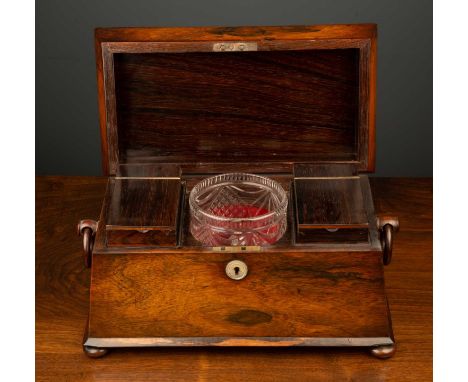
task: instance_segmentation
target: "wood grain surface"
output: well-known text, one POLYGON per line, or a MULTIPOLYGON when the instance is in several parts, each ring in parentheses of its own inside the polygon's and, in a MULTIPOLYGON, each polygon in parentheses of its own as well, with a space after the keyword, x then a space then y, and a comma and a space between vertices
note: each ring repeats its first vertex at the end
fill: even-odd
POLYGON ((298 224, 303 227, 310 226, 324 226, 329 227, 347 225, 367 225, 367 217, 365 212, 361 188, 361 183, 360 178, 335 179, 295 179, 295 184, 298 224))
POLYGON ((115 350, 106 357, 96 360, 89 359, 82 353, 81 344, 88 309, 89 273, 82 264, 81 243, 75 232, 76 222, 82 218, 98 218, 107 179, 94 177, 38 177, 37 182, 36 219, 36 372, 38 381, 238 381, 279 381, 283 380, 320 381, 429 381, 432 377, 432 179, 371 179, 377 212, 399 216, 401 228, 396 239, 392 264, 385 268, 385 283, 393 320, 394 333, 398 346, 397 354, 389 360, 378 360, 358 349, 309 349, 301 348, 273 349, 255 348, 177 349, 115 350))
POLYGON ((307 165, 303 164, 295 164, 294 169, 295 176, 299 177, 294 180, 296 215, 297 221, 296 226, 297 234, 296 243, 321 242, 366 242, 369 238, 368 220, 361 185, 362 179, 355 175, 355 170, 354 166, 347 164, 326 165, 322 164, 307 165))
POLYGON ((372 24, 281 27, 185 28, 122 28, 96 29, 95 40, 103 168, 105 174, 117 174, 119 164, 131 162, 142 163, 166 162, 221 161, 293 161, 338 160, 356 163, 362 171, 373 171, 375 159, 375 131, 376 25, 372 24), (254 41, 259 51, 227 52, 212 52, 215 42, 240 40, 245 42, 254 41))
POLYGON ((328 164, 322 163, 294 163, 294 176, 297 178, 305 177, 306 178, 313 177, 311 178, 324 177, 348 177, 357 175, 357 170, 356 165, 343 163, 328 164))
POLYGON ((343 24, 339 25, 288 26, 240 27, 212 27, 158 28, 96 28, 96 37, 97 41, 137 41, 139 42, 162 41, 240 41, 258 40, 260 38, 267 40, 278 40, 287 39, 291 40, 300 39, 323 39, 362 38, 375 37, 376 33, 376 24, 343 24))
POLYGON ((244 160, 311 161, 311 159, 355 160, 357 151, 359 76, 359 49, 337 49, 333 50, 321 50, 212 53, 174 53, 114 54, 114 68, 120 163, 133 162, 190 162, 195 158, 202 162, 244 160))
POLYGON ((109 182, 112 189, 107 215, 106 235, 107 245, 142 245, 151 243, 163 246, 175 246, 177 242, 177 223, 181 189, 181 185, 179 179, 114 179, 109 182))
MULTIPOLYGON (((299 344, 302 337, 313 337, 317 339, 335 339, 337 343, 348 344, 354 339, 391 337, 387 314, 387 305, 384 294, 381 257, 375 252, 342 252, 331 253, 245 253, 241 254, 219 253, 185 253, 98 254, 93 257, 93 268, 90 315, 89 338, 214 337, 295 337, 299 344), (225 275, 225 265, 233 259, 244 261, 248 266, 248 275, 242 281, 234 281, 225 275)), ((388 343, 389 339, 381 342, 374 340, 371 344, 388 343)))

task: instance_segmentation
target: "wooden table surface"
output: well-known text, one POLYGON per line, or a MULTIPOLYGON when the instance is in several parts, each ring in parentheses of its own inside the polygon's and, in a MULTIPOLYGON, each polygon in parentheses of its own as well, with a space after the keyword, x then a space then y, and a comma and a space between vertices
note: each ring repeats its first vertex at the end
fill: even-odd
POLYGON ((386 288, 393 320, 393 326, 398 348, 395 356, 388 360, 379 360, 358 349, 309 349, 305 348, 275 349, 216 348, 204 349, 175 348, 132 350, 113 350, 107 357, 91 360, 82 353, 81 343, 88 306, 89 270, 83 267, 81 241, 76 235, 76 223, 83 218, 97 219, 105 189, 106 178, 97 177, 37 177, 36 183, 36 381, 271 381, 291 380, 319 381, 432 381, 432 179, 408 178, 372 178, 371 183, 377 212, 399 215, 401 229, 396 238, 392 264, 385 268, 386 288))

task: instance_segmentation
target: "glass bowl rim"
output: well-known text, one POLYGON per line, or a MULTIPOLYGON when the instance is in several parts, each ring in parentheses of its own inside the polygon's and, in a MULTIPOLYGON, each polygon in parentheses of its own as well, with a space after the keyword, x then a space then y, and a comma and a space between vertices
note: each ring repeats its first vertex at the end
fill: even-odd
MULTIPOLYGON (((258 175, 249 173, 237 172, 232 172, 230 173, 223 173, 211 177, 205 178, 196 184, 191 191, 189 197, 189 201, 190 209, 193 210, 196 206, 197 211, 196 212, 216 221, 245 222, 257 221, 271 217, 280 213, 284 213, 287 208, 288 203, 288 199, 286 191, 283 188, 280 183, 268 177, 258 175), (275 188, 269 186, 263 185, 278 192, 281 197, 279 206, 274 210, 262 215, 245 218, 233 218, 214 215, 207 212, 195 202, 195 196, 201 187, 202 183, 218 178, 227 177, 230 176, 252 177, 258 180, 263 180, 271 183, 275 188)), ((240 182, 246 182, 258 186, 260 183, 253 181, 249 181, 237 180, 240 182)), ((226 180, 228 183, 229 181, 236 182, 231 180, 226 180)))

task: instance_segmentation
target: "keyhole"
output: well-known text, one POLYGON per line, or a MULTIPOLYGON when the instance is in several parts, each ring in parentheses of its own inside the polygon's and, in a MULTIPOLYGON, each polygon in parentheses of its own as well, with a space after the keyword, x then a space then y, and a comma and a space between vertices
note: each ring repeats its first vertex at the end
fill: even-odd
POLYGON ((226 275, 230 278, 234 280, 240 280, 246 277, 247 273, 248 273, 248 269, 246 264, 240 260, 232 260, 226 265, 225 269, 226 275))

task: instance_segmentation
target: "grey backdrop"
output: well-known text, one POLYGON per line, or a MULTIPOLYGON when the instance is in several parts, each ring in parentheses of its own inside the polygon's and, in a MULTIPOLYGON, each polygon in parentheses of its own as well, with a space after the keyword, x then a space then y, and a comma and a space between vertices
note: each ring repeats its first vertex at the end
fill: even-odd
POLYGON ((240 0, 234 1, 198 0, 187 1, 175 0, 39 0, 36 5, 36 171, 38 175, 101 175, 101 168, 93 33, 95 27, 126 26, 197 26, 282 25, 373 22, 378 23, 377 142, 377 176, 432 176, 432 1, 412 0, 402 2, 391 0, 240 0))

